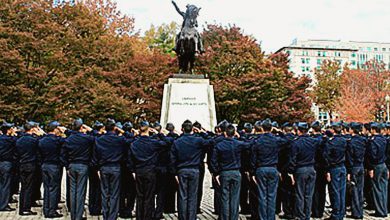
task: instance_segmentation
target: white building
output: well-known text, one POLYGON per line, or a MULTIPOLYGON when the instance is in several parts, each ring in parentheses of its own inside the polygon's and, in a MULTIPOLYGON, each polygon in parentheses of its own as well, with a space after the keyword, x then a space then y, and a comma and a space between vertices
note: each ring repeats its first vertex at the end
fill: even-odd
POLYGON ((76 0, 54 0, 53 3, 55 6, 66 3, 68 3, 68 2, 73 5, 76 3, 76 0))
MULTIPOLYGON (((314 76, 314 72, 316 68, 319 68, 324 60, 333 60, 338 61, 343 68, 346 64, 352 69, 363 68, 367 61, 376 60, 385 64, 386 69, 390 69, 390 43, 370 42, 347 41, 335 40, 301 40, 295 39, 291 45, 280 49, 275 53, 284 52, 289 54, 289 66, 291 71, 298 76, 306 75, 315 81, 314 76)), ((323 112, 315 106, 312 107, 317 119, 327 123, 329 122, 327 113, 323 112)))

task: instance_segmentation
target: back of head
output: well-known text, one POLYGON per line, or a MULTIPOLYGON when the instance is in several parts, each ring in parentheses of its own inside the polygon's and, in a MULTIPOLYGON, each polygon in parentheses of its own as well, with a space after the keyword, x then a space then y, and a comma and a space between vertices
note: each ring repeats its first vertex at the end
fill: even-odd
POLYGON ((350 128, 351 128, 354 134, 358 134, 362 131, 363 125, 361 123, 355 122, 351 122, 350 124, 350 128))
POLYGON ((243 127, 245 132, 247 133, 251 133, 253 129, 253 125, 250 123, 245 123, 243 127))
POLYGON ((311 124, 311 128, 316 132, 320 132, 321 130, 321 123, 319 121, 315 121, 311 124))
POLYGON ((267 119, 263 121, 261 125, 264 131, 267 132, 271 131, 272 129, 272 123, 270 119, 267 119))
POLYGON ((53 132, 56 128, 60 126, 60 123, 56 121, 53 121, 49 123, 46 127, 46 131, 49 132, 53 132))
POLYGON ((133 129, 133 124, 130 122, 125 122, 123 125, 123 130, 129 132, 133 129))
POLYGON ((256 132, 261 132, 262 130, 262 122, 260 121, 256 121, 254 125, 254 128, 256 132))
POLYGON ((182 129, 184 133, 191 133, 193 129, 193 125, 191 121, 189 120, 185 120, 187 121, 184 121, 182 125, 182 129))
POLYGON ((299 122, 297 125, 298 129, 301 133, 305 134, 307 133, 309 129, 309 125, 305 122, 299 122))
POLYGON ((202 127, 201 123, 200 123, 197 121, 196 120, 193 124, 193 127, 200 129, 202 129, 202 127))
POLYGON ((79 119, 74 120, 73 125, 72 123, 73 130, 78 131, 80 130, 83 125, 84 124, 82 119, 81 118, 77 118, 79 119))
POLYGON ((225 132, 228 137, 233 137, 235 134, 236 130, 234 126, 235 125, 229 124, 231 125, 228 125, 225 132))
POLYGON ((145 133, 149 131, 149 129, 150 125, 148 121, 141 121, 139 127, 140 125, 140 129, 141 133, 145 133))
POLYGON ((108 131, 114 131, 116 126, 116 123, 114 119, 107 119, 105 126, 107 132, 108 131))
POLYGON ((342 130, 342 123, 340 122, 332 122, 331 125, 332 128, 336 134, 341 134, 342 130))
POLYGON ((171 123, 167 123, 166 127, 166 131, 167 130, 171 132, 173 132, 175 130, 175 126, 171 123))
POLYGON ((24 125, 24 129, 26 133, 27 132, 38 126, 39 126, 39 124, 35 122, 31 121, 28 121, 30 122, 26 122, 24 125))
POLYGON ((230 123, 226 120, 221 121, 218 125, 218 127, 219 127, 221 132, 225 132, 227 127, 229 124, 230 123))

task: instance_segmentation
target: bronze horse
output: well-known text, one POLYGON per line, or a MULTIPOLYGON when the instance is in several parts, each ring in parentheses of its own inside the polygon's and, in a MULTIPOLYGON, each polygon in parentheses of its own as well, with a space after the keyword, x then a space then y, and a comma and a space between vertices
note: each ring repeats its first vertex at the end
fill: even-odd
POLYGON ((204 51, 202 41, 196 27, 198 27, 197 18, 199 14, 200 9, 194 5, 187 5, 186 8, 187 8, 185 13, 180 10, 173 0, 172 2, 175 7, 177 11, 184 19, 180 33, 176 36, 176 44, 174 50, 178 57, 179 63, 180 73, 193 73, 194 62, 196 53, 203 53, 204 51))

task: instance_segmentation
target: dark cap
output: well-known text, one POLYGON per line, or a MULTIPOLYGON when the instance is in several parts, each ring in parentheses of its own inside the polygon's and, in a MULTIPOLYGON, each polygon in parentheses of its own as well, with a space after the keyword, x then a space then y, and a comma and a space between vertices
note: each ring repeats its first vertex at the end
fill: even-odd
POLYGON ((26 122, 24 126, 24 129, 27 131, 31 130, 31 129, 39 126, 39 123, 34 122, 32 121, 28 121, 30 122, 26 122))
POLYGON ((92 127, 96 130, 99 130, 104 127, 104 124, 98 121, 95 121, 95 122, 92 127))
POLYGON ((272 123, 270 119, 266 119, 262 121, 261 125, 264 127, 264 126, 267 127, 271 127, 272 125, 272 123))
POLYGON ((253 128, 253 125, 250 123, 244 123, 243 128, 248 131, 250 130, 250 132, 253 128))
POLYGON ((346 122, 342 122, 342 127, 345 128, 350 128, 350 124, 346 122))
POLYGON ((292 124, 288 122, 286 122, 282 124, 282 128, 291 127, 292 127, 292 124))
POLYGON ((116 126, 116 123, 114 119, 108 118, 106 121, 105 125, 107 126, 105 127, 112 127, 116 126))
POLYGON ((139 125, 141 127, 150 127, 150 125, 148 121, 141 121, 139 125))
POLYGON ((0 127, 3 129, 9 129, 13 127, 14 127, 14 123, 9 123, 5 121, 4 120, 0 127))
POLYGON ((123 126, 121 122, 116 122, 115 125, 117 128, 122 129, 123 129, 123 126))
POLYGON ((166 130, 170 131, 174 131, 175 129, 175 125, 174 127, 173 123, 167 123, 166 126, 166 130))
POLYGON ((276 128, 279 128, 279 124, 275 121, 273 123, 272 121, 272 126, 276 128))
POLYGON ((157 121, 153 123, 153 128, 155 128, 162 127, 160 123, 157 121))
POLYGON ((315 128, 321 127, 321 123, 319 121, 315 121, 311 123, 310 127, 315 128))
POLYGON ((73 125, 74 129, 78 130, 78 129, 82 128, 81 127, 84 123, 82 119, 81 118, 77 118, 79 119, 74 120, 73 125))
POLYGON ((299 128, 297 129, 301 129, 308 130, 309 128, 309 127, 308 123, 304 122, 298 122, 297 127, 299 128))
POLYGON ((57 121, 53 121, 51 122, 47 125, 47 129, 51 131, 55 130, 57 127, 61 126, 59 122, 57 121))
POLYGON ((125 122, 123 125, 123 129, 126 131, 131 131, 132 128, 133 130, 133 124, 130 122, 125 122))
POLYGON ((376 122, 374 122, 370 123, 371 130, 372 129, 374 129, 381 128, 380 124, 376 122))
POLYGON ((331 125, 331 127, 336 128, 337 127, 338 128, 342 127, 342 123, 340 122, 332 122, 331 125))
POLYGON ((351 122, 350 124, 350 128, 353 128, 351 129, 361 131, 363 127, 364 126, 360 123, 356 122, 351 122))

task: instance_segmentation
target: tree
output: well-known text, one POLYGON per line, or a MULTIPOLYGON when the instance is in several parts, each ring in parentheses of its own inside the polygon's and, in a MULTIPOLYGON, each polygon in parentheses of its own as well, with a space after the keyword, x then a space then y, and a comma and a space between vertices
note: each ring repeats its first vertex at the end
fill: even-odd
POLYGON ((150 29, 145 32, 145 36, 143 38, 149 47, 154 49, 158 49, 165 53, 169 54, 173 57, 175 53, 173 49, 175 45, 175 39, 179 29, 178 24, 174 22, 169 23, 171 24, 162 24, 161 26, 155 27, 153 24, 150 29))
POLYGON ((328 112, 331 120, 337 104, 339 102, 341 85, 341 76, 340 72, 341 68, 339 63, 336 61, 325 60, 319 69, 316 69, 314 74, 315 78, 315 84, 313 88, 312 96, 315 103, 324 111, 328 112))
POLYGON ((248 121, 253 121, 269 117, 279 121, 289 121, 302 120, 311 118, 310 108, 311 104, 305 89, 309 86, 310 81, 307 77, 297 78, 288 70, 288 64, 287 55, 283 54, 276 54, 266 58, 261 50, 260 46, 253 37, 244 35, 238 27, 234 26, 224 27, 217 25, 208 25, 202 35, 205 45, 206 52, 200 56, 197 63, 195 72, 209 76, 214 86, 217 112, 217 118, 224 119, 237 123, 248 121))
MULTIPOLYGON (((131 42, 132 36, 117 31, 119 26, 124 27, 132 27, 132 20, 117 22, 111 19, 108 24, 106 19, 97 11, 80 4, 73 6, 65 5, 61 7, 53 7, 50 1, 4 0, 0 6, 0 66, 0 89, 1 93, 0 102, 0 118, 6 118, 16 121, 23 121, 27 119, 42 121, 56 119, 66 116, 63 120, 70 120, 76 117, 84 117, 90 120, 114 116, 122 118, 131 116, 125 109, 132 104, 129 100, 124 99, 119 89, 102 77, 104 73, 111 72, 117 69, 132 57, 131 42)), ((114 13, 111 18, 115 18, 115 10, 104 14, 114 13)))
POLYGON ((385 70, 384 66, 376 62, 369 62, 366 69, 353 70, 345 69, 342 74, 341 79, 342 84, 340 98, 336 108, 341 118, 347 121, 353 121, 366 122, 373 121, 378 116, 378 112, 383 110, 382 108, 385 104, 385 97, 389 90, 387 83, 390 79, 390 72, 385 70))

